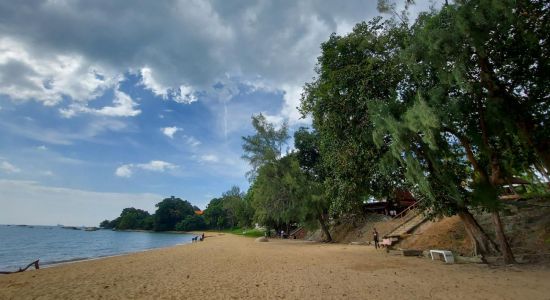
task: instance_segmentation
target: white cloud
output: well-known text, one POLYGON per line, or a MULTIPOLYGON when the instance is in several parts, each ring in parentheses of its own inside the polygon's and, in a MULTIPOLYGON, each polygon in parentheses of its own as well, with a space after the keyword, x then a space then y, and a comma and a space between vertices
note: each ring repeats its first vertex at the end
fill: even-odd
POLYGON ((270 115, 264 112, 263 114, 267 122, 268 122, 272 124, 277 128, 280 128, 286 120, 285 118, 280 115, 270 115))
POLYGON ((211 154, 205 154, 200 157, 200 161, 203 162, 213 162, 211 163, 219 162, 219 157, 217 155, 211 154))
POLYGON ((100 135, 106 132, 120 132, 126 130, 128 126, 126 123, 116 119, 102 118, 98 117, 80 126, 57 129, 49 127, 50 124, 39 124, 29 121, 22 123, 7 122, 0 119, 0 129, 4 130, 9 133, 24 137, 35 141, 49 144, 66 145, 72 144, 76 141, 97 141, 100 135))
POLYGON ((160 96, 165 99, 168 97, 168 93, 169 87, 164 86, 157 82, 153 77, 151 68, 147 67, 145 67, 140 70, 141 79, 140 83, 146 88, 150 90, 154 94, 158 96, 160 96))
POLYGON ((119 167, 118 167, 115 172, 116 176, 129 178, 132 174, 132 170, 131 169, 132 165, 123 165, 119 167))
POLYGON ((97 109, 90 108, 85 105, 87 104, 77 103, 73 103, 67 108, 63 108, 59 109, 59 110, 63 117, 70 118, 74 116, 79 113, 88 113, 97 115, 101 116, 120 117, 127 117, 136 116, 140 114, 141 110, 135 108, 137 105, 130 96, 123 92, 119 90, 115 90, 114 93, 113 106, 107 106, 97 109))
POLYGON ((67 188, 46 186, 32 181, 4 180, 0 179, 0 208, 0 220, 5 224, 35 224, 50 225, 61 224, 75 226, 97 226, 103 219, 112 219, 117 218, 123 208, 134 207, 146 210, 152 213, 156 210, 154 204, 165 198, 159 195, 142 193, 119 193, 97 192, 67 188))
POLYGON ((155 171, 159 172, 163 172, 170 169, 174 169, 178 167, 177 166, 173 164, 163 161, 157 160, 153 160, 148 163, 144 164, 140 164, 136 165, 136 166, 145 170, 155 171))
POLYGON ((153 77, 153 73, 152 69, 148 67, 145 67, 140 70, 141 79, 140 84, 157 96, 158 96, 164 99, 171 99, 179 103, 189 104, 193 102, 197 101, 196 91, 190 86, 181 84, 179 87, 174 88, 162 85, 153 77))
POLYGON ((199 140, 192 136, 185 135, 184 138, 187 144, 191 146, 192 147, 196 147, 202 144, 201 143, 199 140))
POLYGON ((173 138, 175 133, 182 130, 181 128, 173 126, 174 127, 167 127, 161 128, 162 133, 172 139, 173 138))
MULTIPOLYGON (((253 82, 261 78, 270 89, 296 94, 283 86, 299 86, 311 79, 320 43, 326 40, 332 32, 348 30, 349 25, 371 17, 377 14, 375 1, 270 1, 257 0, 235 3, 223 1, 174 1, 164 5, 148 2, 110 4, 77 0, 68 2, 52 1, 45 5, 27 6, 17 2, 0 6, 0 33, 3 37, 1 50, 0 75, 11 74, 10 79, 0 81, 0 90, 15 100, 33 99, 51 105, 59 103, 64 95, 79 103, 87 102, 118 84, 122 75, 129 71, 140 75, 142 85, 160 97, 183 103, 193 103, 198 95, 229 75, 253 82)), ((294 98, 286 100, 286 108, 279 114, 293 122, 296 118, 294 98)), ((120 115, 119 110, 107 109, 105 113, 120 115)))
MULTIPOLYGON (((138 75, 142 86, 161 98, 183 103, 192 103, 205 92, 212 92, 212 86, 230 77, 239 78, 240 82, 266 87, 268 90, 284 92, 284 103, 278 115, 293 124, 300 123, 297 107, 302 85, 314 76, 314 68, 320 49, 319 45, 328 39, 331 33, 347 33, 358 22, 370 19, 379 14, 374 0, 325 1, 321 0, 295 1, 271 1, 255 0, 238 2, 213 0, 187 0, 173 1, 160 5, 150 1, 111 3, 81 0, 69 1, 50 1, 45 4, 30 6, 17 0, 0 4, 0 64, 0 91, 16 101, 33 99, 48 105, 60 104, 65 96, 82 107, 109 89, 114 89, 127 71, 138 75)), ((128 102, 96 112, 115 116, 138 114, 128 102)), ((414 14, 427 8, 434 1, 418 0, 411 8, 414 14)), ((225 104, 234 94, 231 90, 227 93, 219 92, 219 105, 225 104)), ((64 112, 70 116, 70 108, 64 112)), ((231 84, 222 89, 231 89, 231 84)))
POLYGON ((45 151, 49 149, 44 145, 41 145, 36 148, 39 150, 45 151))
POLYGON ((189 104, 194 102, 198 100, 196 93, 192 87, 184 85, 180 85, 178 88, 171 91, 171 95, 173 100, 179 103, 189 104))
POLYGON ((141 111, 133 108, 137 105, 130 96, 118 90, 115 90, 115 97, 113 101, 114 106, 109 107, 109 106, 104 107, 95 111, 98 115, 113 116, 117 117, 120 116, 122 117, 135 116, 141 113, 141 111))
POLYGON ((17 173, 21 172, 21 169, 6 161, 2 161, 0 164, 0 170, 6 173, 17 173))
POLYGON ((49 105, 55 105, 62 101, 64 96, 69 97, 77 101, 87 101, 93 99, 102 94, 105 90, 114 86, 119 80, 118 75, 97 64, 90 64, 82 54, 68 54, 60 52, 35 51, 22 41, 6 36, 0 39, 0 93, 8 96, 14 100, 21 101, 34 100, 49 105))
POLYGON ((131 177, 136 169, 140 169, 150 171, 159 172, 163 172, 175 169, 179 167, 171 163, 159 160, 153 160, 147 163, 135 164, 125 164, 118 167, 115 171, 115 175, 119 177, 123 177, 127 178, 131 177))

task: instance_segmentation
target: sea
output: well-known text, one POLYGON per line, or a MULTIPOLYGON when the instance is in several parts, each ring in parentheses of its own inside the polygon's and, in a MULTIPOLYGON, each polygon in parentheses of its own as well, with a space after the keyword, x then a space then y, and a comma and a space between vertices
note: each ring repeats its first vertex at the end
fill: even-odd
POLYGON ((4 225, 0 225, 0 271, 13 271, 25 266, 39 258, 41 267, 63 263, 98 258, 142 251, 152 249, 190 243, 193 235, 189 234, 173 233, 141 232, 134 232, 105 230, 87 231, 56 226, 4 225))

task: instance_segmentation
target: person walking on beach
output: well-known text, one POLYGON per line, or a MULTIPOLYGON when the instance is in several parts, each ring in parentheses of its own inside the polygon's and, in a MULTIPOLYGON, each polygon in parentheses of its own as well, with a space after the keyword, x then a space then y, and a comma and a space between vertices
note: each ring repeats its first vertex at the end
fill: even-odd
POLYGON ((378 249, 379 247, 379 242, 378 233, 375 227, 373 230, 373 238, 375 246, 375 249, 378 249))

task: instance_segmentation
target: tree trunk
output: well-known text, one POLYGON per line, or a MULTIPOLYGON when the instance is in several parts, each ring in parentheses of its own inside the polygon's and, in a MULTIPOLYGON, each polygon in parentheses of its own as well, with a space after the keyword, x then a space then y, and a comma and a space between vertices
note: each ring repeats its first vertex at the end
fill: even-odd
POLYGON ((471 213, 467 209, 457 212, 464 225, 468 235, 475 242, 476 248, 482 256, 495 255, 499 252, 495 244, 484 231, 477 222, 471 213))
POLYGON ((498 211, 494 211, 492 214, 492 219, 494 224, 497 240, 499 244, 499 247, 503 256, 505 264, 512 264, 516 262, 511 249, 504 233, 503 226, 501 221, 500 216, 498 211))
POLYGON ((322 230, 327 238, 326 242, 332 242, 332 238, 329 231, 324 219, 324 215, 323 214, 319 214, 318 219, 322 230))

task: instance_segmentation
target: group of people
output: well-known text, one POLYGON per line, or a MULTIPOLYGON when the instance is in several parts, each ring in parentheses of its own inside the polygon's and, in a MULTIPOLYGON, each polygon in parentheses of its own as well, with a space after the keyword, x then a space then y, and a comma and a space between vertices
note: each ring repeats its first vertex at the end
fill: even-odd
POLYGON ((204 233, 202 233, 202 234, 198 236, 194 236, 192 239, 192 242, 196 242, 201 241, 201 242, 203 241, 205 237, 204 233))

